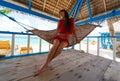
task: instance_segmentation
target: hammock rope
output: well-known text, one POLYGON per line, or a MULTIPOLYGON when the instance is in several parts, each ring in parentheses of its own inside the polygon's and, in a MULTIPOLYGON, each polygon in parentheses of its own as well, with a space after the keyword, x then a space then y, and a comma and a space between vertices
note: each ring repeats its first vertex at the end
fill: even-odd
POLYGON ((16 19, 5 14, 1 12, 0 13, 0 14, 4 15, 6 17, 15 22, 26 30, 28 31, 30 29, 26 28, 29 27, 33 29, 37 29, 36 28, 22 23, 17 21, 16 19), (25 27, 26 26, 28 27, 25 27))

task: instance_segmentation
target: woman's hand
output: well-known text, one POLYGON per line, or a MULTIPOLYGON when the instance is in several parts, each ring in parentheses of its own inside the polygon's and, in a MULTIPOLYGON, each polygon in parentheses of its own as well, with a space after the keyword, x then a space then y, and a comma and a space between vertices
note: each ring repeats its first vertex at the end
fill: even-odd
POLYGON ((76 38, 76 42, 78 43, 81 42, 77 39, 79 38, 76 38))

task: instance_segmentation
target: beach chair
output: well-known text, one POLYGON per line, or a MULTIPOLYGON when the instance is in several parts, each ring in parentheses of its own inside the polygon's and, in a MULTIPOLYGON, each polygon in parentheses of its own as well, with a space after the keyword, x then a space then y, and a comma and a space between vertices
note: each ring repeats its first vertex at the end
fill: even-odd
MULTIPOLYGON (((27 47, 21 47, 20 52, 20 54, 26 54, 28 49, 27 47)), ((30 54, 31 53, 33 52, 33 48, 31 46, 29 49, 30 54)))
POLYGON ((11 49, 9 40, 0 40, 0 55, 7 55, 5 56, 9 55, 11 49))

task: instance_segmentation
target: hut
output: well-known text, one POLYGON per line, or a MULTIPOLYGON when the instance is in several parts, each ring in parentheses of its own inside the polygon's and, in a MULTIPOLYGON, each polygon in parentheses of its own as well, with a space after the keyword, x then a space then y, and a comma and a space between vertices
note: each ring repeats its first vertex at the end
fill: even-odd
MULTIPOLYGON (((100 36, 92 36, 87 38, 97 38, 98 40, 97 55, 90 54, 89 51, 90 50, 88 47, 89 45, 87 41, 87 52, 82 52, 74 49, 74 45, 71 50, 66 50, 62 51, 62 54, 60 55, 51 62, 48 66, 39 76, 35 77, 33 77, 34 72, 38 69, 39 66, 43 63, 46 58, 48 52, 44 52, 34 53, 29 54, 30 50, 31 49, 27 49, 27 54, 19 55, 14 55, 14 50, 15 44, 14 46, 15 39, 14 41, 15 34, 17 34, 28 35, 28 44, 27 48, 30 48, 29 42, 30 38, 29 35, 33 35, 34 34, 29 34, 25 33, 0 31, 0 33, 7 34, 12 34, 11 56, 1 56, 0 61, 0 81, 120 81, 120 62, 116 62, 116 52, 119 51, 119 46, 117 46, 116 41, 111 39, 113 46, 113 60, 101 57, 99 51, 99 40, 100 36)), ((95 22, 96 22, 98 26, 103 20, 107 19, 111 36, 111 38, 116 38, 114 29, 113 24, 115 22, 120 20, 120 0, 0 0, 0 5, 12 9, 26 13, 34 15, 53 22, 58 22, 59 18, 59 12, 61 9, 65 9, 69 12, 69 16, 74 18, 76 27, 77 26, 79 26, 83 24, 95 22)))

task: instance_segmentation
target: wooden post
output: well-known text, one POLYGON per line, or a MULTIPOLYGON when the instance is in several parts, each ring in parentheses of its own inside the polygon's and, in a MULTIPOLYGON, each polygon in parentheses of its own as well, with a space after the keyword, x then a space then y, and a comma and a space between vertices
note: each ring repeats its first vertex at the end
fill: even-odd
POLYGON ((14 51, 15 41, 15 34, 12 34, 12 46, 10 47, 12 47, 11 51, 11 55, 14 55, 14 51))
POLYGON ((99 38, 97 38, 97 54, 99 57, 99 48, 100 50, 99 45, 99 38))
MULTIPOLYGON (((113 23, 117 22, 119 18, 118 19, 114 18, 110 18, 112 19, 107 19, 108 26, 109 30, 111 36, 115 36, 115 31, 114 30, 113 23)), ((117 40, 116 42, 116 50, 119 51, 120 51, 119 46, 117 40)), ((113 41, 115 41, 111 38, 112 45, 113 45, 113 41)))
POLYGON ((80 40, 79 46, 79 50, 81 50, 81 42, 80 40))
POLYGON ((30 35, 28 35, 28 39, 27 46, 28 49, 27 50, 28 55, 30 51, 30 35))
POLYGON ((116 38, 112 38, 113 40, 113 59, 115 62, 116 58, 116 38))
POLYGON ((89 51, 89 38, 87 38, 87 54, 89 51))
POLYGON ((41 52, 42 40, 40 37, 40 43, 39 48, 39 52, 41 52))

